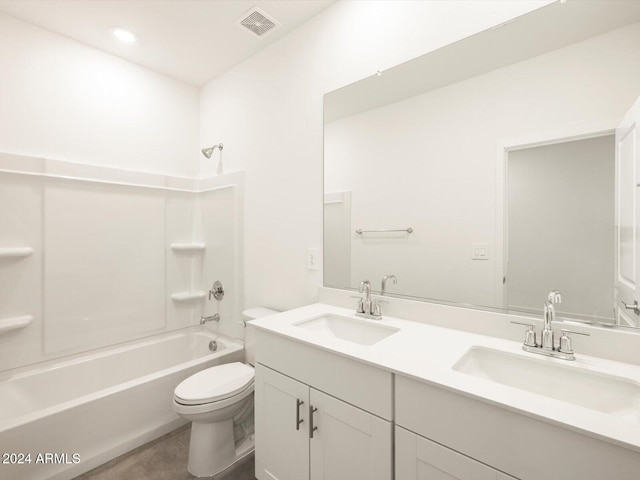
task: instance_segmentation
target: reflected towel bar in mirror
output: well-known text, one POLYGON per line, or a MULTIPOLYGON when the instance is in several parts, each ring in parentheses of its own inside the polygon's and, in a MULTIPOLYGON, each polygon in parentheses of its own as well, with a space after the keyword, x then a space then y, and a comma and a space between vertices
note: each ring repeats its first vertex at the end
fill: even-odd
POLYGON ((409 227, 405 229, 397 229, 375 230, 367 230, 357 229, 355 232, 356 234, 361 235, 365 233, 385 233, 400 232, 413 233, 413 227, 409 227))

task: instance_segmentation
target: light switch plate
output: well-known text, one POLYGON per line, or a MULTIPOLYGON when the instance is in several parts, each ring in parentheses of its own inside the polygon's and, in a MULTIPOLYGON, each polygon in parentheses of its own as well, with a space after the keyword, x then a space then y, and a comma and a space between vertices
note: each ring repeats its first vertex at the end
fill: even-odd
POLYGON ((472 251, 471 260, 489 260, 488 244, 484 243, 472 243, 472 251))

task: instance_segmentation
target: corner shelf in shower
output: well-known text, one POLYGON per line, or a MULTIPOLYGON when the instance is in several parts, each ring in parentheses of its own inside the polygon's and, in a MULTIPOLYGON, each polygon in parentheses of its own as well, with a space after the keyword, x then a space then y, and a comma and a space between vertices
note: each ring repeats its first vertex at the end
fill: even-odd
POLYGON ((172 243, 171 248, 174 252, 179 253, 198 253, 204 251, 206 245, 203 243, 172 243))
POLYGON ((207 293, 203 291, 195 291, 193 292, 185 292, 175 293, 171 295, 171 299, 176 302, 187 302, 199 300, 206 298, 207 293))
POLYGON ((9 317, 11 318, 0 319, 0 334, 6 333, 6 332, 17 329, 24 328, 32 322, 34 317, 30 315, 23 315, 25 316, 9 317))
POLYGON ((33 248, 29 247, 0 247, 0 258, 20 258, 29 256, 33 254, 33 248))

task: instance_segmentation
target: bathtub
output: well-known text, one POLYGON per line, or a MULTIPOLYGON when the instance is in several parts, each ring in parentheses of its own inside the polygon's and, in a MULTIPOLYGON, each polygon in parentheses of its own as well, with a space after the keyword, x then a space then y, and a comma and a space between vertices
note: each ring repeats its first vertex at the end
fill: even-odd
POLYGON ((191 327, 185 329, 58 360, 0 374, 0 479, 23 480, 59 480, 72 478, 130 450, 185 424, 172 410, 173 390, 178 383, 197 371, 211 366, 244 360, 243 344, 204 327, 191 327), (215 339, 218 347, 214 353, 210 351, 208 343, 215 339))

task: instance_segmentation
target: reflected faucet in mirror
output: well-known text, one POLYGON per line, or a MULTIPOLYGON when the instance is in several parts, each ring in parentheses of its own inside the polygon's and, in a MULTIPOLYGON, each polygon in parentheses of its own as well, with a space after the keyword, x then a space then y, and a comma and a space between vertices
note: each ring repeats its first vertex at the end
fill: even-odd
POLYGON ((397 279, 395 275, 391 274, 392 275, 385 275, 382 280, 381 285, 381 295, 385 295, 386 291, 386 283, 388 280, 392 280, 394 285, 398 284, 397 283, 397 279))

